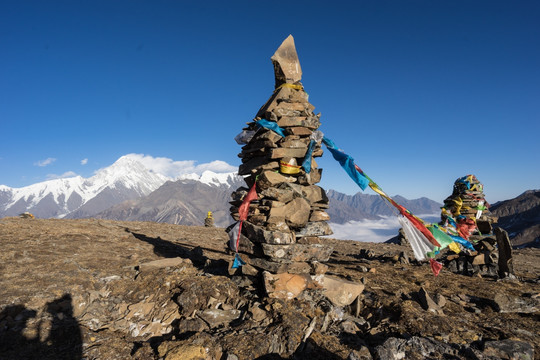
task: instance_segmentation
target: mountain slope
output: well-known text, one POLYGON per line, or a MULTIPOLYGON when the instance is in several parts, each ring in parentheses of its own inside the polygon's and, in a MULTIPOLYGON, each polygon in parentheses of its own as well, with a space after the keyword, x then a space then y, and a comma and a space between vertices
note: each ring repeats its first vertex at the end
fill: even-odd
POLYGON ((233 222, 229 214, 231 187, 223 184, 219 186, 213 185, 196 180, 188 180, 169 181, 148 196, 135 200, 121 203, 94 216, 94 217, 113 220, 136 221, 150 221, 183 225, 203 225, 207 212, 212 210, 216 226, 225 227, 233 222))
POLYGON ((499 217, 498 225, 508 232, 514 246, 540 246, 540 190, 529 190, 513 199, 503 201, 492 205, 490 210, 495 216, 499 217))

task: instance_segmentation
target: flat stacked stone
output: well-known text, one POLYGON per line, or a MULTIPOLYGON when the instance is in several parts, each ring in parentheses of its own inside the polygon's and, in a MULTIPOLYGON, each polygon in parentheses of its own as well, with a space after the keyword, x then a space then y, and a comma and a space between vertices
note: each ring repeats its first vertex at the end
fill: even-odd
POLYGON ((308 96, 300 82, 302 74, 293 39, 290 35, 278 49, 271 59, 274 65, 276 83, 274 92, 268 101, 258 111, 255 118, 243 129, 243 133, 254 134, 243 147, 239 156, 243 162, 239 168, 239 174, 245 176, 247 187, 241 187, 232 193, 231 214, 234 219, 239 219, 238 209, 251 186, 255 183, 259 199, 251 202, 248 220, 243 222, 239 251, 249 255, 246 261, 256 268, 272 272, 307 273, 321 272, 320 263, 327 261, 333 250, 331 246, 321 243, 319 236, 333 234, 327 222, 330 218, 326 211, 329 201, 324 189, 317 185, 321 178, 322 170, 317 165, 314 158, 322 156, 323 152, 319 142, 315 145, 311 161, 311 170, 308 174, 301 166, 306 156, 312 135, 320 125, 320 114, 313 114, 314 106, 309 103, 308 96), (283 130, 283 136, 268 128, 259 126, 256 122, 263 119, 278 126, 283 130))

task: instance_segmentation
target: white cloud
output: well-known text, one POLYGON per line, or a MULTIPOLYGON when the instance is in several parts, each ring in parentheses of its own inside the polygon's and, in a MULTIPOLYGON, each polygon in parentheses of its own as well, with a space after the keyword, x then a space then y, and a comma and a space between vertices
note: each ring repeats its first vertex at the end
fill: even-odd
POLYGON ((223 161, 219 160, 215 160, 209 163, 207 163, 201 164, 196 166, 194 172, 198 174, 203 172, 207 170, 217 173, 225 173, 234 172, 238 170, 238 168, 231 165, 223 161))
POLYGON ((35 166, 44 167, 51 164, 56 161, 56 158, 50 158, 50 157, 44 160, 38 161, 35 163, 34 164, 35 166))
POLYGON ((64 178, 68 178, 78 176, 75 172, 71 171, 68 171, 63 174, 59 175, 55 174, 49 174, 46 176, 47 180, 60 179, 64 178))
POLYGON ((159 174, 172 178, 176 178, 182 175, 194 173, 201 175, 204 171, 209 170, 217 173, 232 172, 237 171, 237 168, 230 165, 224 161, 216 160, 209 163, 205 163, 196 165, 196 161, 192 160, 176 161, 169 158, 161 157, 153 157, 149 155, 139 154, 128 154, 127 157, 139 161, 147 168, 159 174))
MULTIPOLYGON (((328 237, 344 240, 354 240, 366 242, 383 242, 398 235, 398 232, 401 227, 398 220, 397 216, 385 216, 377 220, 370 220, 350 221, 344 224, 329 223, 334 233, 333 235, 329 235, 328 237)), ((428 223, 436 222, 440 220, 440 216, 437 214, 430 214, 426 215, 419 215, 420 218, 428 223)))
POLYGON ((88 163, 88 159, 86 158, 84 159, 82 159, 80 163, 82 164, 80 165, 86 165, 88 163))

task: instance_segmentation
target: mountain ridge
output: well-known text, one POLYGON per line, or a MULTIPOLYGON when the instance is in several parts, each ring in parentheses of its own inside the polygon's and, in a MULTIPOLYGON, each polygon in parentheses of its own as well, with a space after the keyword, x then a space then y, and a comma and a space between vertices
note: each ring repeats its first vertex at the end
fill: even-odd
MULTIPOLYGON (((182 225, 202 225, 208 211, 213 211, 216 226, 225 227, 233 222, 229 212, 230 195, 234 189, 245 185, 243 178, 234 172, 216 173, 207 169, 200 174, 192 173, 183 174, 174 178, 160 174, 148 168, 134 156, 129 154, 121 157, 110 166, 97 170, 93 176, 86 178, 79 176, 68 178, 48 180, 21 188, 12 188, 0 184, 0 218, 28 212, 39 218, 62 218, 73 219, 97 217, 102 219, 164 222, 182 225)), ((529 190, 515 198, 493 204, 490 209, 499 219, 499 226, 507 230, 515 246, 534 246, 540 237, 540 190, 529 190)), ((330 223, 344 224, 350 221, 369 220, 378 220, 382 217, 395 215, 395 210, 378 195, 360 193, 349 195, 330 189, 326 191, 329 200, 330 223)), ((393 199, 418 216, 439 214, 441 204, 424 197, 410 200, 396 194, 393 199)))
MULTIPOLYGON (((111 165, 97 170, 93 176, 86 178, 79 176, 44 181, 21 188, 11 188, 0 184, 0 217, 14 216, 27 211, 39 218, 65 218, 72 219, 96 217, 120 220, 140 220, 164 222, 187 225, 201 225, 208 211, 213 211, 216 226, 226 226, 232 221, 228 211, 231 191, 245 185, 243 178, 233 172, 216 173, 207 169, 200 174, 188 173, 173 177, 160 174, 146 166, 135 153, 122 156, 111 165)), ((344 223, 351 220, 374 219, 393 214, 389 206, 378 195, 357 194, 352 196, 340 193, 334 190, 327 190, 332 206, 328 212, 334 223, 344 223)), ((437 204, 429 199, 408 200, 401 197, 395 197, 412 211, 418 213, 430 213, 437 204)))
MULTIPOLYGON (((110 166, 97 170, 94 175, 88 178, 77 176, 66 178, 49 180, 19 188, 13 188, 0 184, 0 217, 15 216, 23 212, 30 212, 38 218, 75 218, 90 217, 115 205, 127 200, 134 200, 148 195, 166 182, 174 179, 149 169, 134 156, 129 154, 121 157, 110 166)), ((200 176, 194 173, 181 175, 177 178, 184 178, 195 179, 210 186, 219 186, 220 184, 233 183, 234 173, 215 173, 206 169, 200 176)))
MULTIPOLYGON (((328 190, 327 195, 330 201, 330 208, 327 210, 332 222, 339 223, 344 223, 348 221, 368 219, 374 220, 379 219, 383 216, 392 216, 397 211, 378 195, 365 194, 359 192, 354 195, 347 195, 334 190, 328 190)), ((425 197, 410 200, 398 195, 391 197, 401 205, 405 207, 413 213, 419 215, 429 214, 430 215, 440 213, 441 204, 425 197)))
POLYGON ((540 247, 540 189, 535 190, 529 190, 512 199, 501 201, 491 205, 490 210, 495 216, 499 217, 498 225, 507 231, 512 240, 513 246, 518 247, 533 246, 540 247))

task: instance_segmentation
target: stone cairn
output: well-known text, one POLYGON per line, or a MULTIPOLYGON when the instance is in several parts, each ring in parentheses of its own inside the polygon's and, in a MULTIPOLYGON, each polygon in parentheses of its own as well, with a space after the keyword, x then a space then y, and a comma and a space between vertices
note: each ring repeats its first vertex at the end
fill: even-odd
POLYGON ((470 232, 468 239, 473 245, 476 251, 465 251, 458 254, 453 253, 446 256, 445 262, 449 270, 466 275, 474 275, 479 274, 504 277, 513 273, 511 258, 511 247, 507 232, 498 227, 494 228, 493 224, 497 223, 498 219, 492 216, 488 208, 489 204, 486 202, 483 190, 483 186, 474 175, 468 175, 455 180, 452 194, 444 200, 441 216, 443 225, 449 216, 456 220, 457 224, 463 224, 465 231, 469 228, 470 232))
POLYGON ((207 227, 214 227, 214 220, 213 215, 211 211, 208 211, 206 218, 204 220, 204 226, 207 227))
POLYGON ((301 166, 308 151, 309 143, 320 124, 320 114, 313 114, 314 106, 308 102, 308 96, 300 82, 302 73, 296 51, 293 37, 289 36, 281 45, 271 58, 275 73, 275 89, 269 100, 261 107, 253 121, 249 122, 236 141, 244 145, 239 156, 242 162, 239 168, 239 175, 245 176, 247 187, 241 187, 232 193, 231 215, 235 220, 239 219, 238 208, 254 182, 259 197, 250 204, 248 220, 243 222, 238 252, 243 253, 242 258, 250 265, 259 270, 265 270, 272 273, 309 274, 324 274, 327 268, 323 263, 328 260, 333 250, 332 246, 322 244, 319 236, 333 234, 326 221, 330 219, 326 211, 329 201, 324 190, 316 184, 320 181, 322 172, 313 158, 322 156, 323 152, 319 141, 316 145, 312 154, 311 170, 308 174, 301 166), (259 126, 256 122, 265 119, 270 125, 277 124, 283 131, 284 137, 266 127, 259 126))

